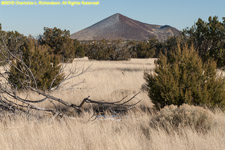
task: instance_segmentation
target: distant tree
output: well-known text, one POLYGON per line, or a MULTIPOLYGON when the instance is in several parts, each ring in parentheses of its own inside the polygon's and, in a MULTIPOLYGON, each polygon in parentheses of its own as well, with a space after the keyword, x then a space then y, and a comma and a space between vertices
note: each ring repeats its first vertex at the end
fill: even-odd
POLYGON ((126 45, 132 59, 133 58, 137 58, 137 47, 138 41, 127 41, 127 44, 126 45))
POLYGON ((158 40, 154 39, 151 39, 151 40, 140 42, 138 42, 138 44, 136 46, 137 57, 140 58, 151 58, 155 56, 157 48, 158 40))
POLYGON ((160 42, 156 39, 151 39, 147 41, 128 41, 127 43, 127 47, 129 50, 130 54, 132 58, 154 58, 159 56, 159 53, 164 51, 165 50, 164 43, 160 42))
POLYGON ((111 52, 112 52, 110 56, 110 60, 129 60, 131 57, 131 55, 128 48, 126 43, 128 42, 120 40, 114 40, 116 41, 111 41, 110 45, 109 43, 109 48, 111 52))
POLYGON ((103 60, 107 60, 107 58, 109 58, 110 53, 108 48, 107 47, 107 41, 105 40, 101 40, 103 41, 94 41, 88 45, 88 58, 90 59, 103 60))
POLYGON ((38 42, 39 40, 39 44, 43 45, 47 45, 51 47, 52 49, 53 50, 49 53, 53 53, 55 55, 59 56, 63 62, 71 62, 75 56, 75 53, 74 42, 70 37, 70 32, 67 30, 62 30, 55 27, 53 29, 44 27, 44 34, 40 36, 38 42))
POLYGON ((121 43, 123 42, 119 40, 117 41, 109 41, 103 40, 101 41, 94 41, 88 45, 88 50, 87 55, 89 59, 102 60, 126 60, 130 59, 131 56, 129 51, 125 44, 121 43))
POLYGON ((78 58, 83 58, 85 55, 85 45, 80 43, 79 41, 75 39, 74 42, 75 56, 78 58))
POLYGON ((218 19, 218 17, 214 16, 215 17, 210 17, 208 18, 208 22, 203 21, 202 19, 198 19, 198 21, 190 28, 185 29, 183 32, 184 36, 185 35, 189 38, 189 42, 193 43, 200 56, 202 57, 204 61, 206 61, 211 58, 213 58, 217 63, 218 67, 224 67, 225 65, 225 17, 223 17, 223 21, 221 23, 218 19))
POLYGON ((198 54, 193 47, 193 46, 189 48, 187 45, 180 47, 180 44, 178 44, 177 48, 170 53, 170 55, 165 55, 161 54, 159 58, 155 63, 156 67, 155 69, 155 73, 145 73, 146 86, 148 91, 149 96, 154 104, 158 109, 168 105, 174 104, 179 106, 184 103, 194 105, 206 105, 209 107, 218 106, 225 109, 225 78, 217 75, 216 63, 210 59, 206 62, 204 64, 198 54))

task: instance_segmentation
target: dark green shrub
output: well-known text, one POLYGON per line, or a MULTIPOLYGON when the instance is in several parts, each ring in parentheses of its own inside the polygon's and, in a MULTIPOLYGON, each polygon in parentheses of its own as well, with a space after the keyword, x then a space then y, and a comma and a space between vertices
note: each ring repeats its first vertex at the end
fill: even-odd
POLYGON ((102 60, 129 60, 131 57, 129 50, 127 49, 125 44, 124 44, 120 41, 109 41, 103 40, 101 41, 94 41, 88 45, 88 50, 87 55, 89 59, 102 60))
POLYGON ((136 46, 137 59, 138 58, 151 58, 155 57, 157 49, 157 45, 159 44, 158 40, 153 39, 151 40, 150 40, 142 42, 138 42, 136 46))
POLYGON ((5 56, 4 58, 5 53, 4 48, 5 50, 5 43, 4 45, 7 35, 8 34, 4 31, 2 31, 1 27, 1 23, 0 25, 0 66, 5 65, 5 56))
POLYGON ((74 41, 75 55, 76 58, 83 58, 85 55, 85 48, 86 48, 84 44, 82 44, 77 40, 75 39, 74 41))
POLYGON ((9 31, 8 33, 7 31, 7 35, 6 39, 7 43, 7 47, 10 52, 15 55, 19 55, 20 54, 22 49, 24 49, 24 46, 27 39, 28 38, 16 31, 9 31))
POLYGON ((182 47, 182 48, 178 45, 176 49, 167 56, 161 54, 159 58, 155 63, 156 67, 155 69, 155 73, 145 73, 146 86, 148 91, 149 96, 157 108, 161 108, 165 106, 173 104, 178 106, 183 104, 183 103, 195 105, 206 105, 209 107, 218 106, 225 109, 225 79, 217 74, 216 68, 216 64, 214 61, 210 60, 205 63, 204 64, 196 51, 195 51, 193 47, 188 48, 187 46, 182 47))
POLYGON ((70 32, 67 30, 62 30, 55 27, 53 29, 44 27, 44 34, 40 36, 38 41, 40 45, 48 45, 52 49, 51 53, 49 50, 50 55, 52 53, 57 56, 60 57, 62 62, 71 62, 75 56, 75 51, 74 42, 70 37, 70 32))
POLYGON ((225 16, 221 19, 224 21, 220 22, 217 16, 212 17, 210 16, 207 21, 203 21, 203 20, 199 18, 197 22, 190 28, 184 30, 182 33, 188 37, 189 42, 193 43, 200 56, 201 56, 204 61, 208 61, 208 59, 212 58, 217 62, 217 66, 221 68, 225 67, 225 16))
POLYGON ((165 47, 163 47, 165 44, 161 42, 160 42, 156 39, 151 39, 147 41, 127 41, 126 47, 129 49, 130 54, 132 58, 154 58, 158 57, 158 56, 161 51, 165 49, 165 47))
POLYGON ((64 76, 60 71, 61 65, 60 67, 59 60, 54 56, 49 54, 48 51, 52 49, 49 46, 45 45, 41 46, 36 43, 34 39, 28 39, 20 59, 14 59, 12 63, 13 64, 10 69, 9 77, 8 81, 9 81, 13 88, 15 88, 19 90, 25 90, 29 86, 43 90, 50 90, 50 88, 54 87, 60 84, 61 81, 63 80, 64 76))

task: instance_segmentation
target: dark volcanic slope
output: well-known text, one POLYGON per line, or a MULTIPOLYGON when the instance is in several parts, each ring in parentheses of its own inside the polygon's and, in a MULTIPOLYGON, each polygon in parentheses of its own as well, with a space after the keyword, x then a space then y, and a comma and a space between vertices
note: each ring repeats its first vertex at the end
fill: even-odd
POLYGON ((167 25, 163 26, 157 25, 153 25, 140 22, 129 18, 120 14, 116 14, 114 15, 109 17, 89 27, 71 35, 72 40, 73 39, 77 39, 81 41, 90 40, 100 40, 104 39, 109 40, 119 40, 117 39, 126 40, 147 40, 151 38, 156 38, 162 41, 166 40, 167 38, 171 36, 177 35, 180 33, 177 29, 167 25))

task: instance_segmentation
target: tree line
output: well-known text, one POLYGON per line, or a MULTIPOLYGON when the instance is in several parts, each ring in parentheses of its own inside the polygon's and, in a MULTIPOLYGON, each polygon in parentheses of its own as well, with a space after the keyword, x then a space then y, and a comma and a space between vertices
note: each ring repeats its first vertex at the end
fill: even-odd
MULTIPOLYGON (((98 41, 89 41, 85 42, 71 39, 69 31, 56 28, 49 28, 45 27, 43 34, 36 38, 29 36, 25 36, 16 31, 11 31, 7 32, 2 30, 0 25, 0 46, 6 45, 7 51, 14 55, 10 55, 12 62, 14 69, 11 69, 11 75, 9 75, 9 79, 15 87, 20 89, 21 85, 24 84, 22 79, 26 77, 19 72, 17 68, 23 70, 21 62, 14 58, 19 58, 35 73, 38 82, 36 86, 45 90, 58 85, 64 76, 62 72, 60 72, 61 63, 67 63, 72 62, 74 58, 87 56, 91 61, 92 59, 99 60, 128 60, 131 58, 158 58, 162 54, 170 56, 173 49, 175 49, 178 43, 182 45, 194 46, 194 47, 204 63, 212 59, 217 63, 217 67, 224 69, 225 65, 225 18, 222 18, 222 21, 219 21, 218 17, 209 17, 208 21, 198 20, 192 27, 184 29, 179 36, 169 38, 167 41, 161 42, 156 39, 152 39, 145 41, 121 41, 123 40, 111 41, 104 40, 98 41), (51 83, 53 79, 57 74, 57 79, 54 79, 54 84, 51 83)), ((1 50, 0 57, 0 63, 3 65, 6 58, 7 53, 1 50)))
POLYGON ((210 59, 212 59, 217 62, 217 66, 220 68, 225 68, 225 17, 222 18, 222 22, 215 15, 214 17, 209 17, 207 22, 202 20, 203 19, 199 19, 192 27, 184 29, 185 30, 181 31, 179 36, 169 38, 167 41, 161 42, 156 39, 152 39, 145 41, 108 41, 104 40, 100 41, 94 41, 83 43, 85 49, 83 50, 85 55, 90 59, 105 60, 127 60, 131 58, 158 58, 160 53, 167 54, 165 55, 170 55, 171 50, 177 46, 178 42, 182 44, 186 43, 189 45, 193 45, 195 49, 204 62, 210 59))
MULTIPOLYGON (((63 63, 71 63, 76 58, 85 56, 92 60, 128 60, 131 58, 150 58, 154 57, 159 59, 155 63, 156 67, 154 73, 145 73, 144 77, 146 81, 145 88, 148 92, 149 96, 154 104, 159 109, 165 106, 173 104, 180 106, 184 103, 188 104, 205 106, 210 107, 219 107, 225 109, 225 78, 217 74, 217 68, 225 69, 225 17, 220 22, 218 17, 209 17, 208 21, 204 21, 200 18, 192 27, 182 30, 179 36, 170 38, 162 43, 155 39, 151 39, 147 41, 123 41, 119 40, 115 41, 90 41, 86 42, 71 39, 69 31, 56 28, 44 28, 44 33, 37 38, 30 36, 25 36, 16 31, 3 31, 0 24, 0 64, 8 71, 0 73, 0 77, 7 80, 6 84, 1 78, 0 89, 0 91, 13 98, 27 104, 27 107, 37 110, 53 112, 54 116, 57 112, 51 110, 37 107, 30 104, 42 102, 49 98, 52 101, 58 102, 66 106, 75 108, 79 110, 83 103, 79 106, 74 105, 45 93, 58 87, 66 78, 62 68, 63 63), (31 90, 45 97, 44 99, 34 101, 18 98, 17 91, 31 90)), ((1 107, 6 109, 17 108, 19 105, 1 96, 0 103, 1 107)), ((83 101, 98 103, 87 98, 83 101)), ((24 111, 22 104, 20 110, 24 111)))

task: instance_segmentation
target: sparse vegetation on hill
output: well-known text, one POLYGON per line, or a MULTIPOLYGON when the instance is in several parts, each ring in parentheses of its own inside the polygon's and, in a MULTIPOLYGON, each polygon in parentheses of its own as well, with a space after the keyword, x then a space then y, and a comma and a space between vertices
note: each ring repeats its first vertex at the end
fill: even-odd
POLYGON ((77 39, 81 41, 102 40, 104 39, 112 41, 112 40, 116 40, 120 39, 126 41, 141 41, 148 40, 152 38, 156 38, 160 41, 164 41, 168 39, 168 38, 172 36, 176 36, 180 34, 180 31, 173 27, 168 25, 162 25, 164 26, 158 25, 148 24, 138 21, 132 19, 125 16, 121 14, 117 13, 89 27, 75 33, 71 35, 72 40, 73 39, 77 39))

